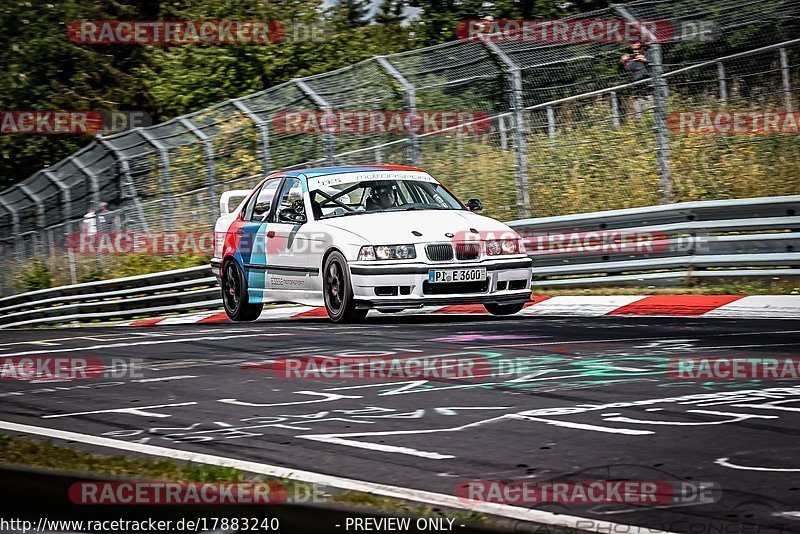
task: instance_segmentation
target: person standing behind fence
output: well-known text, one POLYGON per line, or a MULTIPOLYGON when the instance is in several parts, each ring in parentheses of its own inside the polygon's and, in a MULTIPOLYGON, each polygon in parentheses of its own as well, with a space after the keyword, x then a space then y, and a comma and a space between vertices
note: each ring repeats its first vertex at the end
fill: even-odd
MULTIPOLYGON (((621 56, 620 72, 627 74, 633 83, 650 78, 649 63, 645 54, 646 50, 642 44, 637 42, 631 45, 632 52, 621 56)), ((641 83, 633 87, 633 104, 634 116, 637 120, 641 118, 645 110, 649 108, 652 100, 652 95, 647 84, 641 83)))
POLYGON ((100 202, 97 217, 97 230, 101 233, 112 233, 117 231, 117 225, 112 213, 108 208, 108 204, 105 202, 100 202))
POLYGON ((92 235, 97 234, 97 216, 94 208, 90 207, 85 215, 84 215, 82 223, 82 233, 92 235))

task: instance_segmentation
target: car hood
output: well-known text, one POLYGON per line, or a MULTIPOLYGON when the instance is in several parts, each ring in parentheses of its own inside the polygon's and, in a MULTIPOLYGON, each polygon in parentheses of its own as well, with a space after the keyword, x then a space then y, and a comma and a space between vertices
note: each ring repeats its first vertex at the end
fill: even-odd
POLYGON ((508 226, 496 220, 463 210, 430 210, 426 211, 414 211, 379 213, 365 213, 320 221, 331 227, 352 233, 372 244, 409 244, 476 239, 476 230, 482 239, 497 237, 507 237, 509 232, 513 232, 508 226))

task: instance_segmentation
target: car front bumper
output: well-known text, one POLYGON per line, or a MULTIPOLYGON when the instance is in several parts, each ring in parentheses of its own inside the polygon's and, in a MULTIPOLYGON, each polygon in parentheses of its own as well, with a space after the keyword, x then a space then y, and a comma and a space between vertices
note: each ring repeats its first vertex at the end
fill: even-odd
POLYGON ((479 261, 464 261, 433 263, 408 263, 389 265, 381 265, 375 262, 355 262, 350 265, 351 277, 355 303, 357 308, 411 308, 435 305, 466 304, 512 304, 530 301, 531 259, 525 256, 479 261), (484 283, 478 282, 466 284, 428 284, 428 272, 432 269, 467 269, 471 268, 487 268, 487 278, 484 283))

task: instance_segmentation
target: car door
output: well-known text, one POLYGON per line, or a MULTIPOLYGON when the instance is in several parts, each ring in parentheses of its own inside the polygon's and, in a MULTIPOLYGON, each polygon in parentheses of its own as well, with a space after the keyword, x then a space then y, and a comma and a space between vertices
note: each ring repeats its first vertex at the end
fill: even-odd
POLYGON ((289 210, 285 214, 298 218, 294 208, 297 202, 304 210, 302 218, 305 219, 305 203, 301 180, 296 177, 286 177, 276 197, 275 206, 271 214, 266 234, 267 239, 266 256, 268 266, 267 273, 267 285, 274 298, 297 301, 302 300, 302 296, 312 288, 312 277, 319 274, 309 267, 310 240, 306 230, 308 224, 303 220, 292 220, 288 217, 281 215, 282 210, 289 210))
POLYGON ((266 237, 269 218, 275 206, 275 199, 276 193, 282 181, 282 177, 275 177, 263 183, 257 192, 251 197, 243 210, 242 217, 238 222, 236 230, 239 244, 238 249, 248 286, 248 292, 251 302, 262 302, 264 298, 264 291, 267 287, 265 282, 267 265, 266 246, 266 237))

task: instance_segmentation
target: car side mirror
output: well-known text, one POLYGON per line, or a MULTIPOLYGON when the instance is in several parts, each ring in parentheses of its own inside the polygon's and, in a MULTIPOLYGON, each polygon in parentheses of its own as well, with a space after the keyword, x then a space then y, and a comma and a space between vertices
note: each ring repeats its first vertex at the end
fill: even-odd
POLYGON ((475 212, 477 212, 483 210, 483 205, 480 199, 469 199, 467 203, 467 207, 470 211, 475 212))
POLYGON ((271 202, 257 202, 254 207, 253 211, 255 215, 262 215, 269 212, 271 206, 271 202))
POLYGON ((284 223, 301 224, 307 222, 307 219, 305 213, 298 213, 292 208, 285 208, 280 210, 279 215, 279 221, 284 223))

